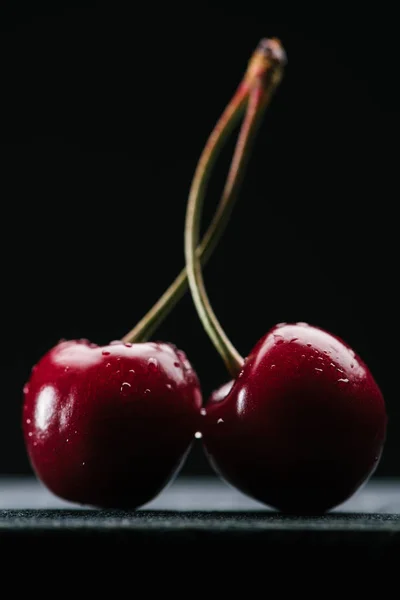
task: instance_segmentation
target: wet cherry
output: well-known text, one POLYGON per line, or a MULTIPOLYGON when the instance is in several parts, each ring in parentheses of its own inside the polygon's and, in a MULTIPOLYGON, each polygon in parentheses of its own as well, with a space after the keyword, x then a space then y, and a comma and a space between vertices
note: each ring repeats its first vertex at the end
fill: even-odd
POLYGON ((384 401, 380 390, 368 368, 346 343, 321 329, 303 324, 287 324, 274 328, 258 342, 247 358, 237 378, 221 388, 212 396, 207 406, 202 431, 206 451, 216 471, 227 481, 250 496, 279 510, 291 512, 323 512, 344 502, 372 475, 379 461, 385 440, 387 419, 384 401))
POLYGON ((117 508, 136 508, 151 500, 172 480, 188 451, 198 426, 198 417, 201 404, 201 393, 197 377, 183 352, 168 344, 158 343, 125 344, 121 342, 99 347, 86 341, 66 341, 55 346, 38 363, 24 389, 23 427, 26 446, 32 466, 39 479, 55 494, 67 500, 81 504, 117 508))
MULTIPOLYGON (((252 497, 283 511, 303 513, 323 512, 346 501, 375 470, 382 452, 386 433, 386 411, 381 391, 367 367, 345 342, 319 328, 300 323, 276 327, 260 340, 244 361, 225 333, 214 312, 207 294, 200 261, 196 251, 206 187, 197 185, 194 178, 187 205, 185 229, 185 254, 190 291, 200 320, 231 375, 232 381, 214 394, 204 412, 202 431, 205 448, 215 469, 230 483, 252 497)), ((232 165, 250 153, 250 144, 259 123, 260 117, 282 78, 287 57, 279 40, 262 40, 259 49, 259 60, 244 120, 239 134, 232 165)))
MULTIPOLYGON (((181 464, 194 437, 198 437, 201 396, 199 382, 184 353, 165 343, 147 343, 149 338, 182 296, 187 287, 187 274, 184 268, 178 276, 150 310, 121 341, 101 348, 84 340, 62 342, 48 352, 36 365, 24 390, 23 425, 26 448, 33 468, 39 479, 58 496, 77 503, 116 508, 140 506, 152 499, 169 483, 181 464)), ((242 113, 262 61, 263 51, 256 50, 236 91, 212 131, 201 155, 196 172, 197 182, 201 189, 209 177, 216 159, 242 113)), ((207 260, 221 235, 238 184, 237 171, 244 167, 240 159, 232 170, 218 208, 199 248, 198 256, 207 260)))

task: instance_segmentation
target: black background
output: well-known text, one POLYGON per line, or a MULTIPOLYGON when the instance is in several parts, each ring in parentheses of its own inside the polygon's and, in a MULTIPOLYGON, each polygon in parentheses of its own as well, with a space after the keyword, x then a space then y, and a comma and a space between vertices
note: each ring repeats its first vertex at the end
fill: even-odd
MULTIPOLYGON (((229 229, 205 272, 209 295, 224 327, 243 355, 276 322, 302 320, 324 327, 347 340, 368 364, 385 394, 389 415, 388 439, 378 474, 400 475, 400 411, 398 399, 398 274, 397 231, 399 107, 398 76, 399 51, 396 15, 382 5, 361 13, 325 8, 295 13, 284 2, 281 7, 246 3, 248 10, 237 11, 209 3, 128 9, 100 2, 59 3, 3 4, 0 10, 0 104, 1 290, 1 396, 0 473, 31 473, 20 430, 22 389, 34 362, 61 338, 85 337, 102 344, 123 336, 150 307, 183 265, 183 227, 187 195, 195 166, 208 135, 239 82, 248 60, 261 36, 278 36, 289 54, 285 77, 263 123, 229 229)), ((225 368, 201 327, 188 294, 155 335, 184 348, 201 379, 204 396, 227 379, 225 368)), ((211 183, 203 223, 210 220, 229 162, 231 145, 222 157, 211 183)), ((184 472, 209 472, 198 443, 184 472)))

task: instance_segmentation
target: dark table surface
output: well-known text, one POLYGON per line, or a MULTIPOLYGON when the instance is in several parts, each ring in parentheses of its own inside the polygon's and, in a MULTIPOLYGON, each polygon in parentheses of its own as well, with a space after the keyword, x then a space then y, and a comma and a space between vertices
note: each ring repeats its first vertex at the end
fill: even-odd
POLYGON ((350 500, 326 515, 303 517, 282 515, 250 499, 216 479, 197 479, 179 478, 149 504, 136 511, 99 510, 67 503, 54 496, 34 479, 2 478, 0 482, 0 550, 12 542, 50 543, 53 549, 57 543, 78 542, 80 547, 89 543, 99 548, 105 543, 109 549, 115 541, 120 549, 123 542, 128 542, 131 553, 135 548, 152 553, 153 560, 158 550, 174 547, 174 557, 178 549, 183 554, 199 549, 200 543, 205 544, 208 553, 228 552, 237 549, 242 553, 250 552, 262 541, 264 555, 272 552, 274 557, 284 556, 286 561, 299 555, 319 556, 324 553, 340 552, 340 558, 352 556, 355 551, 375 560, 393 557, 400 558, 400 481, 373 479, 350 500))

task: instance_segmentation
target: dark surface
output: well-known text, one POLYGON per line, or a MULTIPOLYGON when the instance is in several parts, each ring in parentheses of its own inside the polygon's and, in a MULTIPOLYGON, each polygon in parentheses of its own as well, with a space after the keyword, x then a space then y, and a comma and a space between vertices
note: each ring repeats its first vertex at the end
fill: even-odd
MULTIPOLYGON (((155 500, 138 511, 105 511, 68 504, 52 495, 33 479, 3 479, 0 485, 0 556, 20 560, 21 550, 28 557, 30 566, 45 563, 48 569, 51 561, 58 567, 65 557, 79 561, 79 568, 84 570, 88 560, 95 565, 105 564, 109 575, 118 570, 119 576, 129 578, 134 567, 136 580, 141 577, 148 582, 147 568, 177 569, 197 577, 203 569, 204 561, 219 568, 234 561, 243 577, 250 569, 253 577, 262 578, 264 565, 299 566, 303 560, 332 574, 332 569, 339 575, 338 568, 350 569, 354 575, 358 563, 364 571, 368 564, 387 567, 391 559, 397 561, 400 556, 400 482, 392 480, 373 480, 350 500, 329 514, 309 517, 284 516, 261 505, 215 479, 194 479, 180 478, 155 500)), ((153 583, 163 588, 163 582, 156 579, 153 583)), ((234 585, 234 580, 229 575, 227 585, 234 585)))
POLYGON ((61 535, 65 532, 74 533, 95 531, 110 535, 118 531, 130 534, 151 534, 157 531, 173 535, 180 535, 201 530, 220 535, 232 532, 246 536, 258 532, 278 532, 285 536, 298 532, 317 531, 321 533, 336 532, 345 537, 349 532, 400 533, 400 483, 394 480, 371 481, 351 499, 326 515, 305 517, 286 516, 268 508, 215 479, 202 479, 180 478, 150 503, 136 511, 100 510, 68 503, 54 496, 35 480, 27 479, 3 479, 0 485, 0 535, 9 532, 17 533, 24 532, 33 535, 37 532, 46 533, 56 530, 61 535))

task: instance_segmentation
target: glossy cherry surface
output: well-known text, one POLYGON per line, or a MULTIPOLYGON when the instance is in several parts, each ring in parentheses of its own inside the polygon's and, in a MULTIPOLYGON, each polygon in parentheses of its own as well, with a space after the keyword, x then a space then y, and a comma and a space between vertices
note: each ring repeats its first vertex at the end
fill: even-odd
POLYGON ((300 323, 277 326, 261 339, 250 353, 238 378, 215 392, 208 402, 203 420, 203 440, 206 451, 214 468, 226 481, 250 496, 281 511, 303 513, 324 512, 344 502, 372 475, 379 461, 385 441, 387 418, 384 401, 380 390, 368 368, 345 342, 318 328, 300 323))
POLYGON ((125 344, 117 342, 101 348, 84 340, 61 342, 47 353, 32 370, 31 377, 24 389, 23 424, 24 437, 31 464, 39 479, 56 495, 72 502, 102 507, 133 508, 143 505, 155 497, 175 475, 188 451, 198 426, 198 417, 202 400, 197 376, 183 352, 168 344, 158 343, 125 344))

